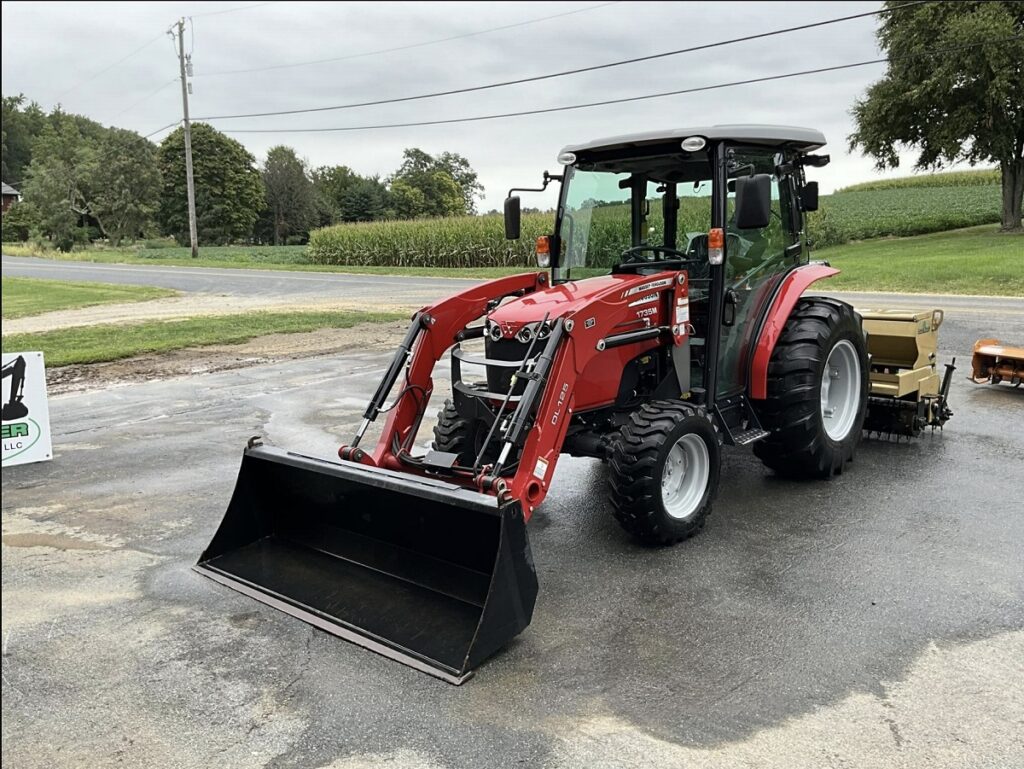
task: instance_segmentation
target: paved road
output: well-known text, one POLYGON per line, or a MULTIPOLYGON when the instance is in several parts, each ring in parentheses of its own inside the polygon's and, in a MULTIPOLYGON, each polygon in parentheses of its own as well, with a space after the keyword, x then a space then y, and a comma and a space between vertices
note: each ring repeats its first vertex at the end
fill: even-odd
MULTIPOLYGON (((249 297, 294 297, 297 301, 312 299, 362 300, 366 303, 423 305, 475 284, 467 279, 387 276, 259 270, 104 264, 52 260, 4 255, 2 261, 3 276, 77 280, 159 286, 186 292, 224 294, 249 297)), ((927 298, 913 295, 829 292, 860 306, 940 306, 953 316, 964 314, 996 314, 1018 319, 1024 329, 1024 299, 1011 297, 970 297, 946 295, 933 295, 927 298)), ((828 282, 819 285, 824 289, 828 282)))
MULTIPOLYGON (((748 451, 727 451, 722 489, 705 532, 675 548, 647 550, 634 546, 611 518, 604 494, 604 467, 592 460, 561 461, 553 491, 529 527, 541 590, 532 626, 465 685, 457 689, 334 638, 204 579, 189 569, 212 535, 231 495, 240 448, 251 434, 262 434, 273 444, 327 457, 350 435, 387 359, 368 351, 53 398, 55 461, 3 472, 3 761, 25 769, 132 766, 205 767, 454 768, 793 767, 1011 767, 1024 756, 1024 520, 1018 505, 1024 482, 1024 390, 970 384, 959 372, 951 392, 955 417, 945 431, 908 443, 864 442, 851 469, 829 483, 795 483, 772 478, 748 451)), ((962 355, 993 320, 966 313, 949 319, 942 333, 943 356, 962 355)))
POLYGON ((306 299, 364 300, 368 303, 422 305, 473 284, 463 279, 407 277, 293 271, 175 267, 167 266, 101 264, 5 256, 1 259, 3 276, 90 281, 159 286, 185 292, 219 294, 246 297, 291 297, 298 301, 306 299))

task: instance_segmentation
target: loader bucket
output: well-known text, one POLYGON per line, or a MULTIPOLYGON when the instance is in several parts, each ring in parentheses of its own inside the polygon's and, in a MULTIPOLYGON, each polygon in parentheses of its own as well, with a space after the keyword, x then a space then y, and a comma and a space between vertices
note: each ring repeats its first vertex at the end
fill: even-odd
POLYGON ((196 567, 201 573, 238 591, 347 640, 455 684, 468 679, 474 668, 529 625, 538 588, 522 512, 516 502, 499 508, 496 498, 440 481, 348 462, 325 461, 258 445, 245 451, 234 493, 222 523, 196 567))

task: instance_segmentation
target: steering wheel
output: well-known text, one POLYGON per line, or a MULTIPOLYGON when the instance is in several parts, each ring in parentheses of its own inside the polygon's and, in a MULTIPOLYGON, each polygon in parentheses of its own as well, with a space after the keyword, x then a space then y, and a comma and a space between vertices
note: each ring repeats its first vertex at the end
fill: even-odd
POLYGON ((684 252, 677 249, 665 246, 649 245, 632 246, 621 253, 620 257, 623 264, 636 262, 641 263, 649 261, 638 256, 645 252, 650 252, 654 254, 663 254, 671 256, 683 261, 696 261, 684 252))

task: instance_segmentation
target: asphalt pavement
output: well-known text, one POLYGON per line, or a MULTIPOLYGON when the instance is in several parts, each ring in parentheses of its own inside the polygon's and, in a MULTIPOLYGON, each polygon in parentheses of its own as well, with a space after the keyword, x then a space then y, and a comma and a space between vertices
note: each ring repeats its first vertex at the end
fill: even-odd
MULTIPOLYGON (((1024 755, 1024 523, 1019 500, 1024 481, 1024 389, 971 384, 964 373, 974 338, 1024 329, 1019 302, 998 313, 968 300, 940 331, 941 359, 960 358, 950 400, 956 414, 945 430, 908 442, 864 441, 849 470, 829 482, 795 483, 774 478, 747 450, 726 450, 721 492, 705 531, 678 547, 650 550, 635 546, 612 519, 599 461, 563 458, 551 493, 528 527, 541 591, 531 627, 458 689, 335 638, 207 580, 189 569, 210 539, 231 496, 242 445, 256 433, 274 445, 328 458, 351 435, 388 359, 370 352, 296 361, 52 398, 55 460, 3 471, 3 759, 5 766, 46 769, 83 766, 414 768, 497 767, 786 767, 1015 767, 1024 755)), ((381 279, 315 275, 315 281, 349 282, 381 279)), ((444 391, 447 372, 439 366, 435 383, 444 391)), ((294 279, 261 271, 266 281, 294 279)))
POLYGON ((52 260, 29 257, 13 257, 5 254, 2 258, 2 272, 4 276, 156 286, 192 293, 217 294, 245 297, 291 297, 298 301, 313 299, 360 300, 368 303, 421 305, 465 288, 473 283, 464 279, 271 270, 107 264, 52 260))

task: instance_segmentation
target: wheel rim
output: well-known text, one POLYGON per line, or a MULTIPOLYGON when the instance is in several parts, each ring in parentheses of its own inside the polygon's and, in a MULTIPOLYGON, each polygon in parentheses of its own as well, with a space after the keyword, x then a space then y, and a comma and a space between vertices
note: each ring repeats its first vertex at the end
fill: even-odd
POLYGON ((671 448, 664 463, 661 484, 663 504, 667 513, 674 519, 685 520, 693 516, 698 510, 705 491, 710 473, 710 461, 708 449, 703 440, 697 434, 688 434, 681 437, 671 448))
POLYGON ((855 346, 848 340, 840 340, 831 350, 822 373, 820 396, 822 423, 827 434, 832 440, 840 441, 847 437, 853 426, 859 409, 861 380, 860 361, 855 346))

